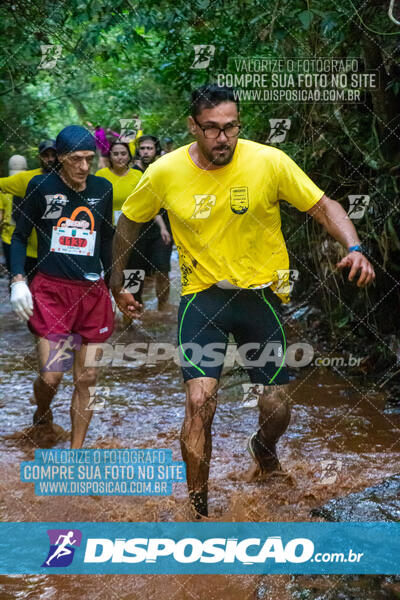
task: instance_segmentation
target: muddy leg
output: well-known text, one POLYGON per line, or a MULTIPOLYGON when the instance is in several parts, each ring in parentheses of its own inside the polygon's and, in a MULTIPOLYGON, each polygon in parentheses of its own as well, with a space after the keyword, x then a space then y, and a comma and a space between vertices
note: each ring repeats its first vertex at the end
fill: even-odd
POLYGON ((197 516, 208 516, 207 498, 209 469, 212 447, 211 426, 216 407, 217 380, 213 378, 203 377, 186 381, 186 407, 184 421, 181 432, 181 449, 183 458, 186 463, 188 490, 192 506, 197 516))
POLYGON ((170 292, 170 282, 168 272, 164 273, 157 271, 155 275, 156 294, 158 301, 158 310, 160 311, 164 310, 168 303, 169 296, 170 292))
POLYGON ((34 425, 46 424, 52 422, 52 413, 50 407, 51 402, 56 393, 63 376, 63 372, 53 371, 45 371, 43 370, 49 358, 50 350, 50 342, 44 338, 37 338, 37 345, 39 364, 39 374, 33 385, 34 396, 34 400, 37 407, 34 417, 34 425))
POLYGON ((253 467, 248 475, 248 481, 260 475, 273 472, 273 471, 282 470, 276 453, 276 445, 280 437, 286 430, 290 421, 290 410, 288 389, 288 385, 280 385, 282 386, 265 387, 264 392, 259 399, 259 428, 256 435, 250 440, 255 460, 257 464, 253 467))
POLYGON ((93 411, 88 409, 90 398, 90 392, 89 387, 95 387, 98 373, 98 369, 94 367, 85 367, 85 358, 88 346, 84 345, 79 349, 75 353, 73 369, 74 381, 74 390, 72 398, 70 411, 72 428, 71 439, 71 449, 81 448, 83 444, 93 411))

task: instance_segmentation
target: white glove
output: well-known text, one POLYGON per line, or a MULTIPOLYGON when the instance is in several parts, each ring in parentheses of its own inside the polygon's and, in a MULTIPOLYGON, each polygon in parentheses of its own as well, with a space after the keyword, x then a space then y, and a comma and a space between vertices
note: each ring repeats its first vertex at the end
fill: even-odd
POLYGON ((11 297, 10 299, 13 311, 17 314, 18 317, 24 321, 28 321, 33 313, 33 302, 31 293, 28 286, 25 281, 17 281, 11 284, 11 297))

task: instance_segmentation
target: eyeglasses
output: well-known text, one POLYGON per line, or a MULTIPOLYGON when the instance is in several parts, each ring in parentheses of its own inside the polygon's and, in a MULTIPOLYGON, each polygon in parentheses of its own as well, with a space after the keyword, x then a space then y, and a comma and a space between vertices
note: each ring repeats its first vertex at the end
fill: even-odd
POLYGON ((223 131, 225 135, 228 139, 229 138, 237 137, 241 129, 241 124, 235 125, 228 125, 223 128, 221 128, 214 126, 204 126, 199 123, 195 117, 193 117, 194 121, 203 132, 206 139, 217 139, 223 131))
POLYGON ((94 156, 95 155, 90 155, 92 156, 83 156, 85 157, 79 156, 67 156, 67 161, 68 161, 73 164, 77 164, 83 162, 81 161, 86 161, 89 165, 92 163, 94 156))

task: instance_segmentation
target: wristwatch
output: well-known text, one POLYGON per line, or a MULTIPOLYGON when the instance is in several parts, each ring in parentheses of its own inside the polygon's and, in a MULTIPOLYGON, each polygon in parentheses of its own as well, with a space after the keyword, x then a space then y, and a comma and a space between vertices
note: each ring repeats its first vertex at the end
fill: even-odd
POLYGON ((348 251, 349 253, 355 251, 362 253, 364 253, 364 249, 361 244, 356 244, 358 245, 350 246, 348 249, 348 251))

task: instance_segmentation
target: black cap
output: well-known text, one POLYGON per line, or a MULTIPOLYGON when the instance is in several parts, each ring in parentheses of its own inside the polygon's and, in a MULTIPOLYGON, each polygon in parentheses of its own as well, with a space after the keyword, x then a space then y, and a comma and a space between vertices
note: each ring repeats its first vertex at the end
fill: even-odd
POLYGON ((56 142, 56 146, 57 154, 65 154, 77 151, 88 150, 95 152, 96 150, 96 142, 94 136, 85 128, 78 125, 71 125, 66 127, 57 135, 56 142))
POLYGON ((49 139, 42 141, 39 145, 38 149, 40 154, 51 148, 52 149, 56 150, 56 141, 53 139, 49 139))

